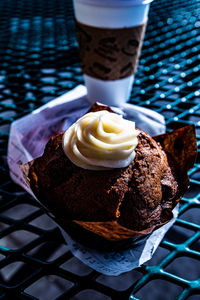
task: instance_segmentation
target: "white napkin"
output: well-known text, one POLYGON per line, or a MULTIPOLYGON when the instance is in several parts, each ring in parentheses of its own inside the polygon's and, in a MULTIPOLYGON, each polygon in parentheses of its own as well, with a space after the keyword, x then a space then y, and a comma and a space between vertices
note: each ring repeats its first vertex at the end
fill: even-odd
MULTIPOLYGON (((42 155, 45 146, 50 137, 59 133, 65 130, 89 109, 91 105, 87 100, 85 86, 80 85, 71 91, 55 99, 24 117, 13 122, 11 126, 8 148, 8 153, 7 157, 10 170, 10 174, 13 180, 24 188, 29 193, 34 196, 24 179, 19 168, 19 164, 23 164, 37 157, 42 155)), ((146 261, 150 259, 158 246, 164 235, 174 222, 177 215, 178 207, 174 211, 174 218, 167 224, 152 233, 148 239, 142 244, 129 250, 113 252, 102 252, 87 248, 73 240, 68 234, 61 229, 64 237, 72 253, 84 263, 96 270, 107 275, 118 275, 137 267, 146 261)), ((120 113, 126 118, 135 122, 137 128, 144 130, 152 136, 160 134, 165 132, 165 122, 163 116, 154 111, 131 104, 126 103, 117 108, 111 107, 115 112, 120 113)))

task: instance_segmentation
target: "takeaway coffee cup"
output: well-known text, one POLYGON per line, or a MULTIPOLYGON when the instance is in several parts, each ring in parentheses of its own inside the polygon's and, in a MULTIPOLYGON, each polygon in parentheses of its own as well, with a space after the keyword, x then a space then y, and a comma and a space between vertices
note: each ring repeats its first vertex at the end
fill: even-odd
POLYGON ((87 88, 87 97, 89 102, 99 101, 105 104, 118 106, 128 100, 132 87, 144 36, 150 3, 154 0, 73 0, 74 4, 75 17, 77 38, 79 46, 81 65, 84 76, 84 80, 87 88))

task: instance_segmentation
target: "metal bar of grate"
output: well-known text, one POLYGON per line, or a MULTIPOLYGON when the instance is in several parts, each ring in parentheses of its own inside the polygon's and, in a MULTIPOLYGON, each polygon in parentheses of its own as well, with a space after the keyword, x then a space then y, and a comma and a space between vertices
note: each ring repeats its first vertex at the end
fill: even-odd
POLYGON ((0 155, 0 299, 68 299, 79 300, 90 299, 101 300, 140 299, 145 300, 200 299, 200 225, 199 221, 200 203, 200 9, 200 0, 155 0, 152 4, 140 62, 130 99, 131 103, 150 108, 162 114, 165 118, 168 131, 189 124, 194 124, 196 128, 198 149, 198 156, 194 168, 189 172, 190 180, 190 188, 181 201, 179 217, 175 224, 165 237, 152 259, 140 268, 116 277, 105 276, 92 270, 73 257, 54 223, 46 216, 37 203, 18 186, 11 181, 6 160, 8 136, 11 122, 29 113, 43 104, 82 83, 83 79, 80 67, 74 28, 72 2, 65 0, 1 0, 0 6, 0 155))

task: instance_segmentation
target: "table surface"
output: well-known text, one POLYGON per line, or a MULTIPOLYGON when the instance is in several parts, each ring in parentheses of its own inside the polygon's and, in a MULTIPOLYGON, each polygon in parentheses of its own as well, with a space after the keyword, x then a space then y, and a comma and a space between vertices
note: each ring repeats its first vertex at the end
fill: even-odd
MULTIPOLYGON (((33 199, 10 179, 6 156, 9 128, 12 121, 29 113, 43 104, 83 82, 74 30, 73 11, 71 1, 63 0, 0 0, 0 7, 0 173, 0 228, 1 232, 0 253, 0 299, 104 299, 145 299, 165 299, 200 299, 200 168, 200 156, 198 156, 195 166, 189 173, 190 179, 190 188, 181 201, 179 217, 174 225, 167 234, 152 259, 140 268, 116 277, 105 276, 92 270, 73 257, 63 240, 59 230, 33 199)), ((197 136, 198 152, 200 147, 200 4, 200 0, 155 0, 151 6, 150 15, 139 66, 131 96, 130 102, 155 110, 165 117, 168 131, 188 124, 195 124, 197 136)))

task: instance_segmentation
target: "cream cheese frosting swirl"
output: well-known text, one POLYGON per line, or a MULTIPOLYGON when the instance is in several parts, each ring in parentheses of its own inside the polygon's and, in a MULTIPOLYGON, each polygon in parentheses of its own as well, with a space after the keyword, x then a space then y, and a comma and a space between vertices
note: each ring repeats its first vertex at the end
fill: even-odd
POLYGON ((135 149, 138 143, 137 137, 139 133, 139 131, 135 129, 135 123, 125 119, 120 115, 103 110, 102 111, 92 112, 86 114, 75 122, 70 128, 66 130, 63 136, 63 149, 68 158, 76 165, 85 169, 98 170, 127 167, 131 163, 135 156, 135 149))

